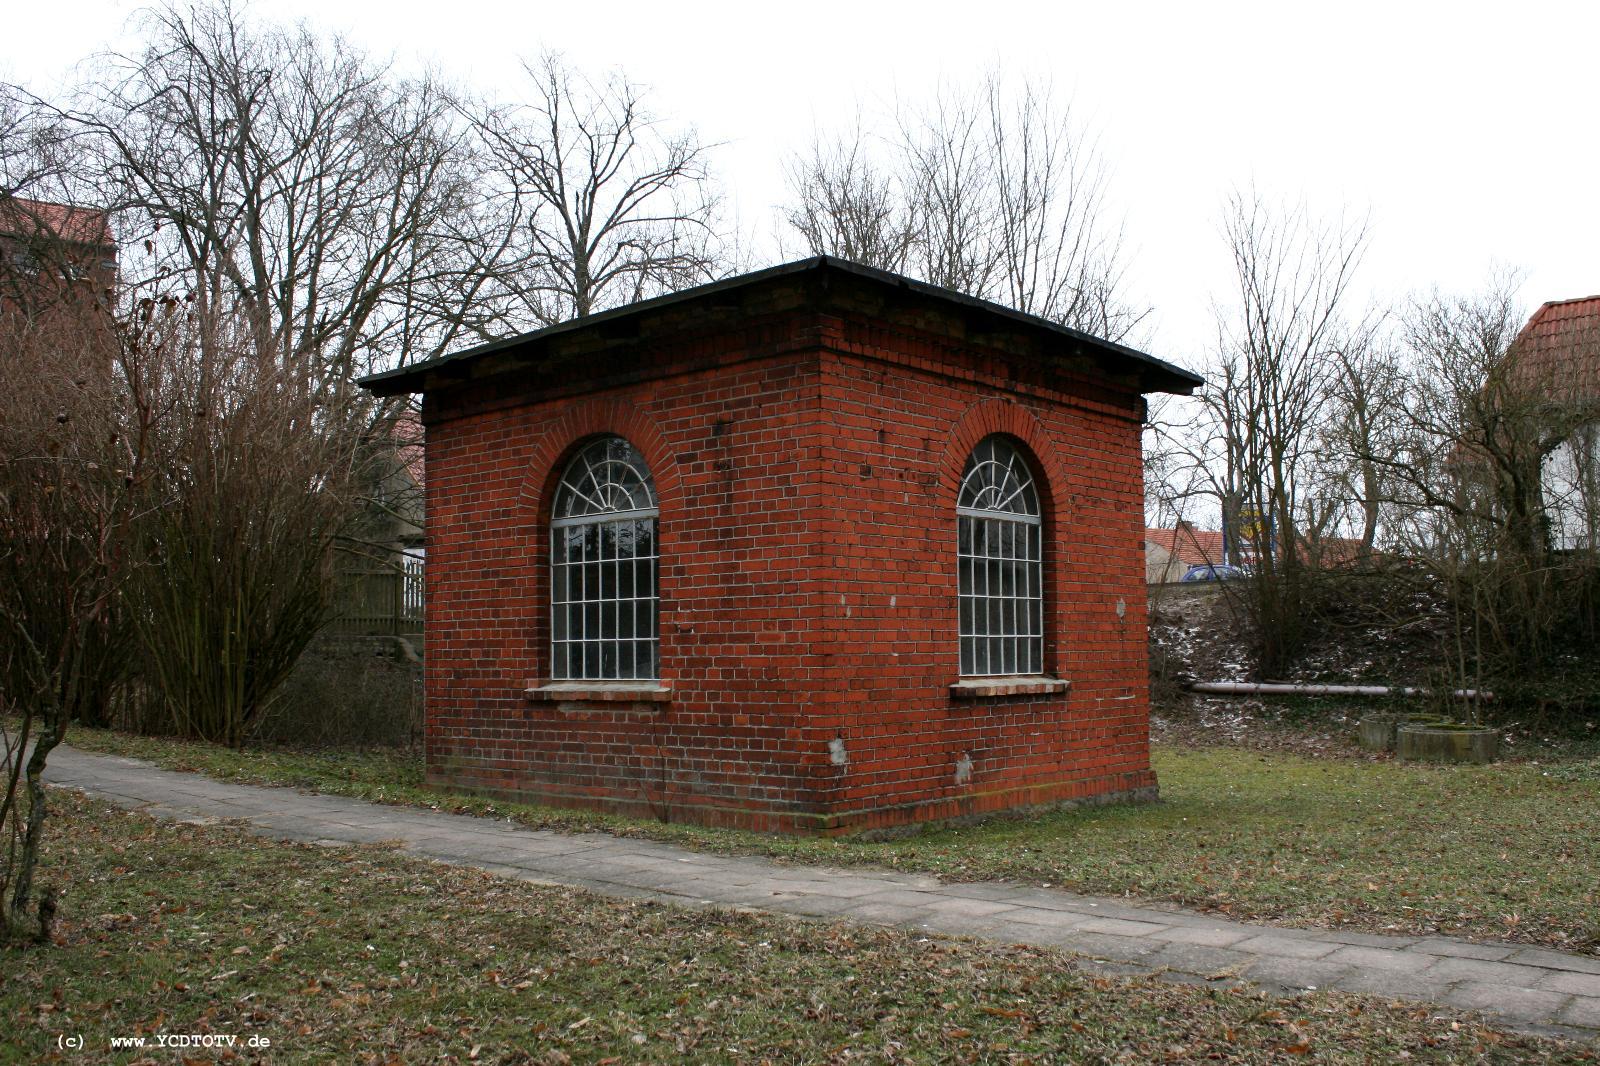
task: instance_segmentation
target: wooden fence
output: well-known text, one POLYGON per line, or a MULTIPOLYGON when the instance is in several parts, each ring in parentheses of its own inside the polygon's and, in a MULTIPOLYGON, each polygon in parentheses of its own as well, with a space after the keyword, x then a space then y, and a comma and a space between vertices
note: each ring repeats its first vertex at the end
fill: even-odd
POLYGON ((420 636, 423 631, 424 608, 423 597, 423 561, 406 555, 398 566, 382 566, 369 563, 341 568, 336 576, 333 620, 329 623, 328 632, 350 636, 420 636))

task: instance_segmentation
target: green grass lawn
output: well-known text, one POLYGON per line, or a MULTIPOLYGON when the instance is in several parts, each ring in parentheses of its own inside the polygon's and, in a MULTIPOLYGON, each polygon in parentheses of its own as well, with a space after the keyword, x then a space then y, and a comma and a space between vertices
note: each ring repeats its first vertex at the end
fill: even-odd
POLYGON ((722 850, 755 852, 794 862, 882 865, 960 879, 1016 879, 1091 893, 1165 900, 1247 919, 1392 932, 1423 932, 1524 941, 1593 952, 1600 947, 1600 762, 1509 763, 1488 767, 1433 767, 1216 748, 1155 749, 1163 803, 1101 808, 938 831, 890 842, 796 839, 611 818, 443 794, 424 787, 419 759, 387 754, 310 754, 284 751, 236 752, 200 745, 79 730, 69 740, 86 749, 115 752, 233 780, 292 785, 375 799, 503 816, 534 826, 564 830, 600 829, 722 850))
POLYGON ((1080 1062, 1593 1062, 1593 1049, 1496 1033, 1458 1014, 1322 992, 1281 999, 1252 991, 1089 976, 1061 954, 724 911, 689 911, 518 882, 405 857, 378 847, 329 849, 261 840, 233 828, 164 824, 72 793, 55 792, 43 870, 46 880, 64 887, 54 943, 0 946, 0 1062, 217 1061, 217 1053, 155 1051, 157 1034, 231 1034, 241 1041, 236 1061, 565 1063, 1080 1062), (146 1052, 112 1052, 109 1040, 143 1036, 146 1052), (57 1049, 69 1037, 82 1037, 83 1051, 57 1049), (243 1046, 252 1037, 272 1042, 264 1053, 243 1046))

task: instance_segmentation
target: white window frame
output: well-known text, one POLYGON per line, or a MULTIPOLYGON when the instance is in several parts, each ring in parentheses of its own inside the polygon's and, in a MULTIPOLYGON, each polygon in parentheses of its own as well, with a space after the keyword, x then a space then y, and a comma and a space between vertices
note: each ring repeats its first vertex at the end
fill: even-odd
POLYGON ((568 463, 555 490, 550 522, 550 678, 557 682, 655 681, 659 679, 659 509, 652 475, 637 448, 621 436, 605 436, 587 442, 568 463))
POLYGON ((981 440, 967 458, 957 502, 958 630, 959 675, 963 678, 1044 677, 1043 525, 1037 481, 1027 457, 1010 439, 996 433, 981 440))

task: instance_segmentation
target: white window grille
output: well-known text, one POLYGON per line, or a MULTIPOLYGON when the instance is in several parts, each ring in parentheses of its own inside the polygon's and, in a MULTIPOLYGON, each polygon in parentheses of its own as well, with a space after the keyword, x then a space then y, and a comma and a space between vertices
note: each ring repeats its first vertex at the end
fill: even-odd
POLYGON ((658 512, 656 490, 643 456, 626 439, 603 437, 585 445, 566 467, 555 494, 551 523, 552 613, 552 680, 616 680, 655 679, 658 675, 658 558, 656 542, 658 512))
POLYGON ((1005 437, 991 436, 981 440, 967 460, 957 501, 960 668, 961 676, 1008 676, 1035 675, 1043 673, 1043 609, 1042 520, 1035 479, 1024 456, 1005 437))

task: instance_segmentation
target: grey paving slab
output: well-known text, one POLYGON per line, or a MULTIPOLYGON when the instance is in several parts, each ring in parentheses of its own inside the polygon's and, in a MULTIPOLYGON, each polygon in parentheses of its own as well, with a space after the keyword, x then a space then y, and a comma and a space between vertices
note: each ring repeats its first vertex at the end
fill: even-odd
POLYGON ((940 913, 973 919, 991 916, 1007 914, 1018 909, 1009 904, 973 899, 965 897, 936 897, 926 906, 940 913))
POLYGON ((1574 996, 1567 1006, 1556 1015, 1556 1021, 1561 1024, 1584 1028, 1600 1030, 1600 998, 1585 996, 1574 996))
POLYGON ((1465 982, 1480 982, 1532 988, 1538 982, 1551 975, 1571 977, 1575 975, 1565 971, 1550 971, 1535 967, 1514 965, 1496 961, 1460 958, 1440 958, 1428 972, 1428 978, 1446 983, 1465 982))
POLYGON ((655 899, 686 907, 718 906, 977 937, 1008 943, 1062 948, 1079 954, 1079 965, 1104 974, 1159 974, 1169 980, 1215 986, 1250 981, 1278 988, 1329 988, 1489 1012, 1504 1024, 1530 1031, 1600 1039, 1600 959, 1514 944, 1482 944, 1442 937, 1408 937, 1248 924, 1169 906, 1083 896, 1052 888, 1001 882, 944 884, 929 875, 783 864, 755 857, 706 855, 662 843, 595 834, 558 834, 488 818, 370 803, 356 799, 228 783, 158 769, 132 760, 60 749, 51 757, 50 783, 89 791, 118 806, 166 818, 237 825, 256 835, 330 845, 395 843, 411 854, 539 883, 578 887, 622 898, 655 899))
POLYGON ((1543 989, 1577 995, 1587 998, 1600 999, 1600 975, 1566 972, 1557 972, 1543 980, 1539 986, 1543 989))
POLYGON ((1552 969, 1594 974, 1600 974, 1600 958, 1570 954, 1539 948, 1523 947, 1504 960, 1511 963, 1536 966, 1552 969))
MULTIPOLYGON (((1336 977, 1325 987, 1353 993, 1380 996, 1385 998, 1427 1002, 1436 1001, 1441 994, 1440 986, 1429 982, 1420 982, 1413 975, 1396 971, 1366 970, 1356 968, 1336 977)), ((1448 995, 1447 987, 1442 994, 1448 995)))
POLYGON ((1384 935, 1342 930, 1320 932, 1319 937, 1331 942, 1363 947, 1384 948, 1399 948, 1411 946, 1417 943, 1420 938, 1384 935))
POLYGON ((1519 949, 1514 945, 1493 945, 1435 938, 1420 940, 1413 946, 1413 950, 1441 956, 1493 961, 1507 958, 1519 949))
POLYGON ((1352 967, 1334 964, 1315 959, 1298 959, 1281 956, 1257 955, 1245 968, 1243 976, 1258 982, 1296 989, 1318 988, 1323 989, 1334 987, 1338 981, 1352 973, 1352 967))
POLYGON ((1350 965, 1364 969, 1384 972, 1413 974, 1441 962, 1437 957, 1397 949, 1352 946, 1344 946, 1325 956, 1325 961, 1334 964, 1350 965))
POLYGON ((1501 984, 1471 982, 1456 986, 1450 993, 1446 1002, 1469 1009, 1481 1010, 1501 1016, 1549 1021, 1557 1017, 1573 998, 1569 995, 1501 984))
POLYGON ((771 908, 786 913, 818 917, 832 917, 850 909, 855 903, 854 899, 841 897, 803 896, 792 896, 788 897, 775 897, 770 904, 771 908))
POLYGON ((1163 931, 1172 927, 1157 922, 1133 920, 1120 918, 1109 918, 1093 917, 1078 923, 1078 927, 1086 931, 1134 937, 1146 936, 1163 931))
POLYGON ((1169 942, 1145 958, 1154 964, 1168 967, 1175 970, 1205 977, 1221 974, 1238 975, 1255 956, 1223 947, 1169 942))
POLYGON ((1252 938, 1252 931, 1238 928, 1228 928, 1196 924, 1191 926, 1186 924, 1163 929, 1148 934, 1153 938, 1178 943, 1215 947, 1228 947, 1252 938))

